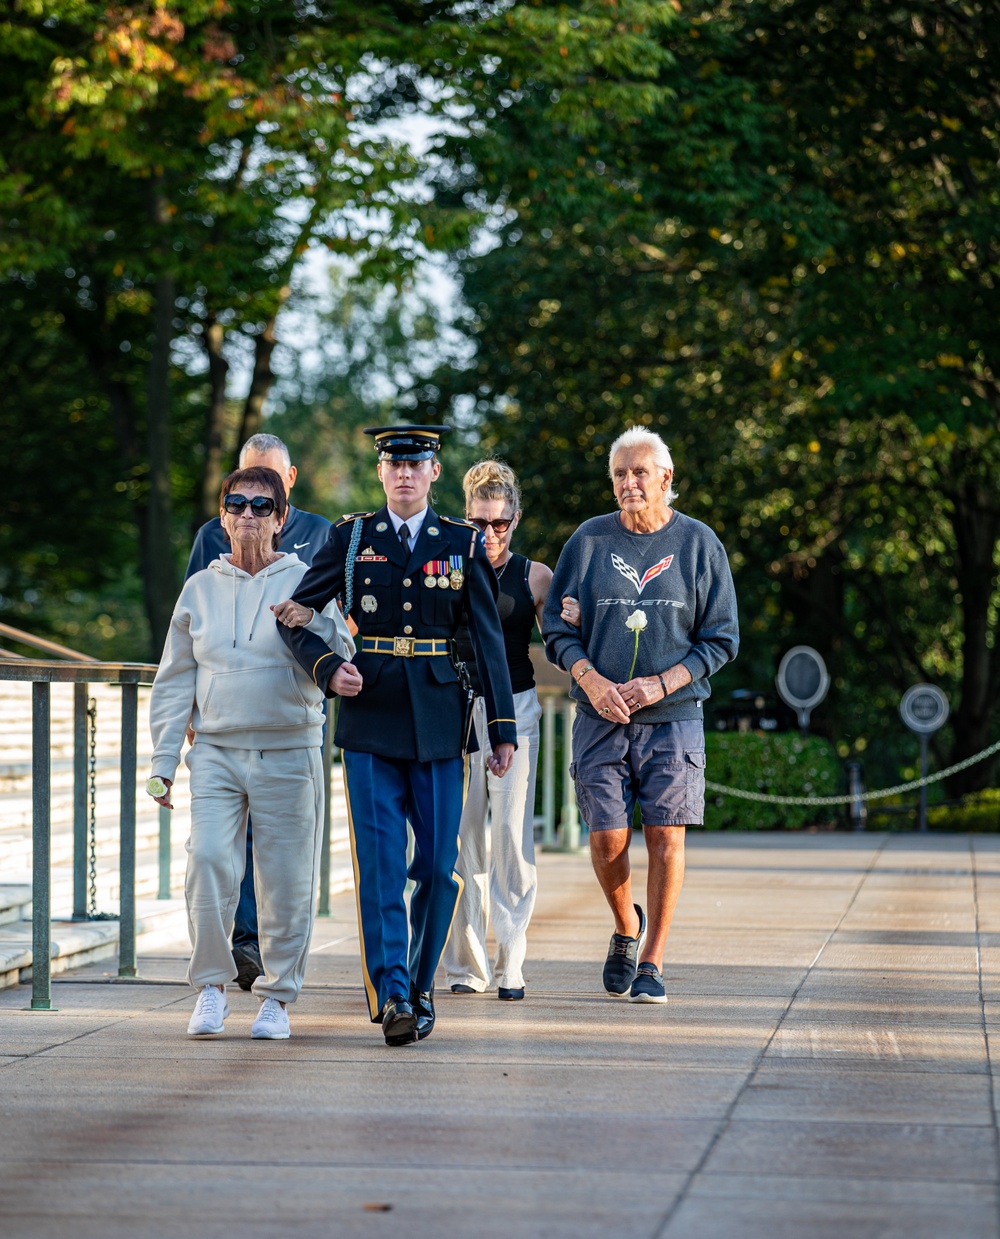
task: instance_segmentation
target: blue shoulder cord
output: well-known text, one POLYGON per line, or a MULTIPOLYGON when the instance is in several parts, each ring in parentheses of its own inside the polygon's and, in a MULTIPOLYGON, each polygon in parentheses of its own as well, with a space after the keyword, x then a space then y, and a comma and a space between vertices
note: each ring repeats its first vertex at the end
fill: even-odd
POLYGON ((352 531, 345 570, 345 604, 344 611, 345 617, 349 615, 353 602, 353 581, 355 561, 362 534, 363 518, 359 517, 355 520, 352 531))

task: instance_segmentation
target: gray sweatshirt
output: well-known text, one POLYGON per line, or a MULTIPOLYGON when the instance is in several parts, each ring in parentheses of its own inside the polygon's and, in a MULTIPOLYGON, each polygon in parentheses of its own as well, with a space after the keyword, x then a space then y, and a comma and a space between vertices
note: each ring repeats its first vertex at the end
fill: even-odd
MULTIPOLYGON (((272 565, 253 576, 233 565, 224 553, 186 580, 176 605, 150 698, 150 728, 153 741, 152 775, 174 779, 189 721, 199 740, 226 748, 277 749, 321 746, 324 694, 298 665, 280 638, 270 607, 291 597, 308 568, 294 553, 282 553, 272 565)), ((354 654, 354 642, 333 600, 322 613, 315 612, 307 627, 344 658, 354 654)))
MULTIPOLYGON (((626 530, 617 513, 592 518, 580 526, 567 542, 559 558, 544 609, 543 632, 548 660, 568 671, 579 658, 587 658, 600 674, 618 684, 635 677, 660 673, 681 662, 689 671, 693 682, 632 715, 636 722, 649 723, 702 718, 701 703, 711 694, 707 678, 736 656, 739 641, 735 591, 726 553, 717 536, 702 523, 675 510, 665 528, 645 535, 626 530), (560 618, 561 598, 568 594, 580 599, 581 625, 579 629, 560 618), (637 633, 625 623, 631 615, 642 630, 637 633)), ((574 683, 570 691, 582 712, 598 718, 581 686, 574 683)))

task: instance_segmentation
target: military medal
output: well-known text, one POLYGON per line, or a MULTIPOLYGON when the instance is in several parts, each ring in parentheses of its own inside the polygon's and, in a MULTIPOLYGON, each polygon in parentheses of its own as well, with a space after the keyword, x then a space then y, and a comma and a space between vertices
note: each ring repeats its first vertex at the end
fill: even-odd
POLYGON ((453 590, 459 590, 462 588, 464 581, 464 573, 459 570, 455 570, 450 575, 450 585, 453 590))
POLYGON ((430 560, 423 567, 425 587, 430 588, 436 587, 441 588, 447 588, 449 584, 448 574, 450 565, 448 560, 430 560))
POLYGON ((361 606, 363 611, 370 614, 375 612, 377 609, 377 601, 374 596, 365 594, 361 599, 361 606))

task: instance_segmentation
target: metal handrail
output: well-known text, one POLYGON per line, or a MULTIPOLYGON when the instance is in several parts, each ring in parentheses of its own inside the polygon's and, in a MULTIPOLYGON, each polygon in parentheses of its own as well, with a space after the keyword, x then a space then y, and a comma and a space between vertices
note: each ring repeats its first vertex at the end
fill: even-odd
MULTIPOLYGON (((100 660, 44 638, 40 638, 7 624, 0 623, 0 636, 7 637, 23 644, 74 662, 98 663, 100 660)), ((0 657, 19 659, 23 657, 11 651, 0 650, 0 657)))
MULTIPOLYGON (((97 682, 122 686, 121 741, 119 971, 120 978, 136 976, 136 854, 135 849, 138 686, 152 684, 157 670, 156 665, 133 663, 71 662, 21 659, 8 663, 0 662, 0 681, 32 682, 32 1010, 51 1011, 51 684, 74 683, 74 716, 86 710, 87 684, 97 682)), ((85 754, 75 753, 74 784, 85 778, 85 754)), ((74 805, 83 804, 79 786, 75 786, 74 805)), ((81 731, 77 717, 74 729, 77 750, 81 731)))

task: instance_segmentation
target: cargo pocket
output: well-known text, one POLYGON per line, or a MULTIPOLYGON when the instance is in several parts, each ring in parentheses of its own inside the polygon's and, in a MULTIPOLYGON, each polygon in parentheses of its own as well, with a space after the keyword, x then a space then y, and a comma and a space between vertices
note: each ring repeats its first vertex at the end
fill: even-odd
POLYGON ((703 823, 705 807, 705 780, 706 752, 690 752, 685 754, 685 794, 686 824, 699 825, 703 823))

